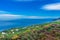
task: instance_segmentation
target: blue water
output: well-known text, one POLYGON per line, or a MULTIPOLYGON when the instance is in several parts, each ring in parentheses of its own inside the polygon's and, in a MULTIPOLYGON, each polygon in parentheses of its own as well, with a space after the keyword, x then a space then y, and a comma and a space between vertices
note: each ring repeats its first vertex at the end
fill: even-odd
POLYGON ((51 19, 18 19, 20 20, 16 20, 6 21, 0 21, 0 31, 6 30, 11 28, 20 27, 24 27, 34 24, 42 24, 47 22, 51 22, 53 20, 51 19))

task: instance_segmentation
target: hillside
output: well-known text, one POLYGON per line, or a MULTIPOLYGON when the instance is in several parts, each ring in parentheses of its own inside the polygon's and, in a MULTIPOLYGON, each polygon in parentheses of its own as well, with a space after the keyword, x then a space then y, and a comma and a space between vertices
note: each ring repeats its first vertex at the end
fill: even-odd
POLYGON ((1 32, 0 33, 0 40, 60 40, 60 20, 58 20, 53 22, 42 24, 32 25, 27 27, 21 28, 14 28, 1 32))

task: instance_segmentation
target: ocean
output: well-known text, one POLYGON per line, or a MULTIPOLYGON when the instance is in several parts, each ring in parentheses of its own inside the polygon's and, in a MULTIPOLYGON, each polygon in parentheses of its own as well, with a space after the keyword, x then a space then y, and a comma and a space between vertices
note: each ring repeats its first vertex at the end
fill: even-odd
POLYGON ((5 21, 0 21, 0 31, 3 31, 11 28, 24 27, 29 26, 35 24, 41 24, 53 21, 53 19, 17 19, 19 20, 15 20, 5 21))

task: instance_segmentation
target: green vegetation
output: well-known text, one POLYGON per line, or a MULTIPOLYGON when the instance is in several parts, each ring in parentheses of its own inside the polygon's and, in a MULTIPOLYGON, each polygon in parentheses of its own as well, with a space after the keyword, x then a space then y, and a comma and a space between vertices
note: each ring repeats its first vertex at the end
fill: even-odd
POLYGON ((60 21, 56 21, 52 22, 43 24, 39 25, 41 24, 36 25, 32 25, 27 27, 21 28, 15 28, 1 32, 0 33, 0 40, 60 40, 60 21))

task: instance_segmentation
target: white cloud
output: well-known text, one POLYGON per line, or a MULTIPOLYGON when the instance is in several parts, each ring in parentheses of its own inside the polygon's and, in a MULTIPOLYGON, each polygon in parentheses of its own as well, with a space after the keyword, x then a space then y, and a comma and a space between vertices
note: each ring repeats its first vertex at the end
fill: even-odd
POLYGON ((42 8, 46 10, 60 10, 60 3, 55 3, 53 4, 48 4, 43 6, 42 8))
POLYGON ((19 15, 7 14, 0 14, 0 20, 4 20, 5 21, 10 20, 21 19, 40 19, 51 18, 59 18, 57 17, 53 17, 45 16, 47 17, 41 16, 29 16, 19 15))
POLYGON ((23 15, 19 15, 7 14, 0 14, 0 20, 13 20, 22 18, 23 15))
POLYGON ((15 15, 9 12, 5 11, 0 11, 0 20, 13 20, 17 19, 22 18, 23 15, 15 15))
POLYGON ((26 18, 37 19, 40 17, 38 16, 29 16, 26 18))
POLYGON ((60 17, 56 17, 46 16, 29 16, 26 18, 33 19, 41 19, 52 18, 58 18, 60 17))
POLYGON ((0 20, 4 20, 5 21, 10 20, 21 19, 40 19, 51 18, 59 18, 57 17, 46 16, 33 16, 21 15, 16 15, 9 12, 4 11, 0 11, 0 20))

